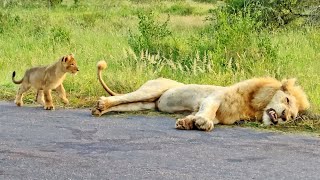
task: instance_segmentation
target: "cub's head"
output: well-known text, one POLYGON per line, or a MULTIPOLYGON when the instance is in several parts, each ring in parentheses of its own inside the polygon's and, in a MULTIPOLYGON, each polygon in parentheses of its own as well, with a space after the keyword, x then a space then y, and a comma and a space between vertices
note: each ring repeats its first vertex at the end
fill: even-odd
POLYGON ((67 55, 63 57, 62 56, 61 62, 65 70, 65 72, 68 72, 72 74, 76 74, 79 71, 76 60, 75 59, 73 54, 69 54, 71 55, 67 55))
POLYGON ((309 102, 305 93, 301 88, 300 86, 296 86, 295 83, 296 79, 287 79, 289 80, 284 80, 283 79, 281 89, 277 90, 273 97, 271 99, 269 103, 264 110, 263 115, 263 123, 266 125, 281 123, 284 123, 294 119, 297 118, 299 112, 306 110, 310 106, 309 102))

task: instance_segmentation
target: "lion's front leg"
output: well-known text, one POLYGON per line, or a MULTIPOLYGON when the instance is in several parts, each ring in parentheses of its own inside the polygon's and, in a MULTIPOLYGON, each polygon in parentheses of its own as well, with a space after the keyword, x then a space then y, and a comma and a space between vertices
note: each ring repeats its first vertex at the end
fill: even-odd
POLYGON ((197 128, 197 129, 205 131, 210 131, 214 128, 214 124, 212 120, 208 119, 207 119, 204 117, 199 116, 197 117, 196 118, 195 125, 197 128))
POLYGON ((195 129, 195 117, 192 115, 188 115, 190 116, 187 116, 183 118, 177 120, 176 123, 175 127, 176 129, 185 130, 190 130, 195 129))
POLYGON ((216 113, 219 107, 221 102, 220 98, 221 96, 217 94, 212 94, 203 100, 200 105, 199 111, 194 115, 190 115, 183 119, 177 121, 176 126, 179 129, 196 129, 194 128, 205 131, 210 131, 214 128, 214 124, 218 124, 218 120, 216 120, 216 113))

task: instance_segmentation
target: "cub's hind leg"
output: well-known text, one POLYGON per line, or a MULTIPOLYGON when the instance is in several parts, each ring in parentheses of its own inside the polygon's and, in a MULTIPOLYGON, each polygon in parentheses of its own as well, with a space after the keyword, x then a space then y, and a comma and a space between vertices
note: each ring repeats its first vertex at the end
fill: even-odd
POLYGON ((44 98, 44 94, 43 90, 37 90, 37 95, 36 99, 37 103, 41 104, 42 105, 46 104, 45 103, 44 98))
POLYGON ((23 102, 22 97, 23 99, 23 94, 30 89, 31 86, 28 84, 23 84, 22 82, 21 86, 20 86, 16 96, 15 102, 17 106, 23 106, 23 102))

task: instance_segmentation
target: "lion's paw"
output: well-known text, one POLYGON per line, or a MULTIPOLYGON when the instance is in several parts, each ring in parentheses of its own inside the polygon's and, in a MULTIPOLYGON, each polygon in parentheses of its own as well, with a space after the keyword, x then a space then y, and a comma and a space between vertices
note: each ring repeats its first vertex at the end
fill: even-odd
POLYGON ((194 129, 194 122, 195 124, 194 118, 192 118, 189 116, 186 117, 181 119, 178 119, 176 122, 175 128, 177 129, 184 130, 190 130, 194 129))
POLYGON ((102 115, 101 111, 96 108, 92 108, 91 113, 93 116, 101 116, 102 115))
POLYGON ((96 107, 99 111, 103 111, 109 108, 111 105, 106 97, 102 96, 103 97, 100 97, 97 103, 96 107))
POLYGON ((200 130, 207 131, 211 131, 214 127, 214 125, 212 121, 207 120, 204 118, 200 117, 196 117, 195 126, 200 130))

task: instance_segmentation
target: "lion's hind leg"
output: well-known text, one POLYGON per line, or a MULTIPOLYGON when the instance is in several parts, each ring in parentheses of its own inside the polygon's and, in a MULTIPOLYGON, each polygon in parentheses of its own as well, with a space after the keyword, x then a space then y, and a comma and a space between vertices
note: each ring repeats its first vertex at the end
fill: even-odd
POLYGON ((129 104, 139 102, 150 102, 154 103, 165 91, 173 87, 180 86, 184 84, 168 79, 160 78, 162 79, 151 80, 147 82, 143 85, 137 90, 133 92, 125 94, 113 96, 105 97, 104 96, 100 97, 98 101, 94 111, 99 111, 101 112, 108 111, 108 109, 114 106, 125 104, 129 104))
POLYGON ((137 111, 148 110, 152 110, 156 109, 156 107, 155 102, 136 102, 134 103, 122 104, 111 107, 103 111, 100 111, 94 108, 92 110, 92 115, 99 116, 100 116, 108 112, 120 112, 137 111))

